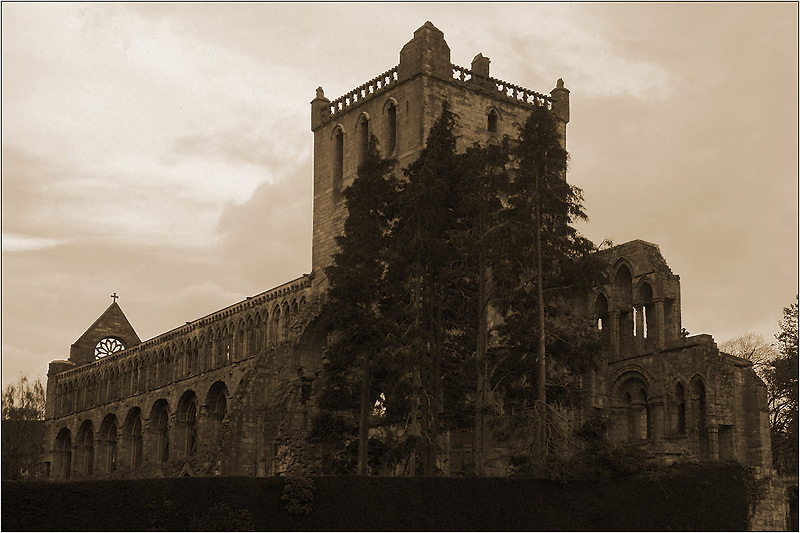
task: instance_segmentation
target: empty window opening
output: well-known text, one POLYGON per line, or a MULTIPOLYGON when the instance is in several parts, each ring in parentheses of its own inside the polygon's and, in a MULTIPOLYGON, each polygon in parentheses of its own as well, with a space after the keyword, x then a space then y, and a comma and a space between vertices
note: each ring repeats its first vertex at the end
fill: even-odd
POLYGON ((101 429, 100 434, 101 456, 102 466, 104 473, 111 473, 115 471, 117 467, 117 449, 118 437, 117 420, 114 415, 108 415, 104 420, 101 429))
POLYGON ((227 413, 227 399, 228 391, 224 382, 218 381, 213 384, 209 391, 207 399, 206 410, 208 414, 210 422, 209 426, 211 431, 210 437, 216 439, 220 436, 223 421, 227 413))
POLYGON ((168 406, 165 400, 159 400, 154 407, 151 415, 152 425, 152 433, 154 437, 154 441, 155 463, 163 463, 169 460, 169 438, 168 427, 169 421, 168 406))
POLYGON ((196 394, 191 390, 184 393, 178 405, 177 425, 178 433, 177 440, 179 444, 180 452, 187 458, 195 456, 197 452, 197 443, 198 435, 197 418, 198 404, 196 394))
POLYGON ((487 118, 487 128, 490 133, 497 133, 498 123, 498 113, 493 109, 489 111, 487 118))
POLYGON ((138 408, 134 408, 129 413, 126 419, 124 427, 123 444, 123 458, 129 468, 134 469, 140 466, 142 462, 143 442, 143 430, 141 414, 138 408))
POLYGON ((387 132, 387 147, 389 154, 394 153, 396 147, 397 135, 397 110, 395 105, 393 102, 389 102, 386 111, 387 118, 386 122, 387 132))
POLYGON ((344 150, 344 135, 341 128, 336 128, 334 135, 333 174, 333 188, 334 198, 337 202, 340 199, 342 190, 343 178, 344 150))
POLYGON ((675 400, 676 404, 675 423, 675 429, 678 434, 686 434, 686 401, 684 388, 682 384, 678 383, 675 389, 675 400))
POLYGON ((366 115, 362 115, 359 121, 358 127, 359 131, 359 162, 363 162, 367 154, 368 149, 369 145, 369 120, 366 115))
POLYGON ((94 434, 91 422, 87 421, 81 428, 81 462, 82 462, 81 469, 84 476, 91 476, 94 469, 94 434))
POLYGON ((72 458, 72 451, 71 434, 68 428, 64 428, 58 432, 56 439, 54 449, 55 472, 59 479, 67 480, 71 478, 72 458))

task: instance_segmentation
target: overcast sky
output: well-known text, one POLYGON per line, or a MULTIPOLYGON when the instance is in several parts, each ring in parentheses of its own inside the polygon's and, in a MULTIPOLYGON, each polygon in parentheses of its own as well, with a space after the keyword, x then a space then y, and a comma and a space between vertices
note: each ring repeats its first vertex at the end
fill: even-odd
POLYGON ((691 333, 711 333, 718 343, 751 330, 771 341, 784 307, 793 302, 798 289, 798 8, 796 3, 510 4, 188 4, 2 3, 2 385, 23 374, 45 378, 49 360, 68 358, 70 346, 108 306, 112 292, 143 341, 310 271, 312 166, 309 102, 320 84, 331 100, 397 64, 399 50, 427 19, 444 32, 454 63, 467 67, 478 51, 491 58, 492 76, 541 92, 548 93, 560 76, 571 91, 571 121, 568 127, 569 181, 583 189, 590 221, 580 229, 596 242, 608 237, 618 244, 637 238, 658 244, 673 272, 681 276, 683 324, 691 333))

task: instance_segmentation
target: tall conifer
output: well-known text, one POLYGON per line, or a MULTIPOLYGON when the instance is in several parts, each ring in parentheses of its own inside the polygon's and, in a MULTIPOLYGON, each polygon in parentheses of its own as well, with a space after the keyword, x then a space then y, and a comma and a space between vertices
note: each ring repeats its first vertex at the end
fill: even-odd
POLYGON ((373 136, 366 148, 355 180, 344 192, 348 213, 344 226, 344 234, 336 239, 339 247, 332 265, 325 270, 330 286, 322 313, 329 340, 323 375, 324 387, 319 399, 321 413, 315 421, 312 437, 342 451, 348 443, 354 441, 357 429, 358 452, 357 471, 362 475, 368 473, 369 420, 373 405, 380 393, 383 383, 374 379, 372 370, 375 365, 385 368, 382 362, 390 333, 385 311, 387 291, 385 276, 389 233, 392 220, 389 210, 397 185, 392 173, 396 161, 382 159, 373 136))

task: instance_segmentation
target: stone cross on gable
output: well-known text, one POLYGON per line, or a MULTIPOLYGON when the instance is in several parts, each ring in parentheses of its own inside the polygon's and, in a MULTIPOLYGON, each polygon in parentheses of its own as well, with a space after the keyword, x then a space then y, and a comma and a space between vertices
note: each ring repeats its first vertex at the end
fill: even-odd
POLYGON ((116 303, 116 301, 119 297, 116 293, 115 291, 111 296, 114 303, 116 303))

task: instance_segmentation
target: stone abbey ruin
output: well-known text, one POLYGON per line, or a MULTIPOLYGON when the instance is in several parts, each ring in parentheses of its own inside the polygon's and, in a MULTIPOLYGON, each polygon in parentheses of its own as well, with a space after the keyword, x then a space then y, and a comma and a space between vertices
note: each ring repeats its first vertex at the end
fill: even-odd
MULTIPOLYGON (((314 134, 312 272, 143 342, 115 301, 70 348, 69 359, 50 362, 47 386, 45 458, 51 479, 175 476, 278 476, 318 452, 306 440, 315 411, 326 340, 314 320, 326 291, 325 267, 330 265, 347 210, 341 192, 356 178, 360 149, 371 133, 402 169, 417 158, 445 99, 458 116, 459 150, 506 135, 513 136, 534 107, 546 107, 557 120, 563 143, 569 118, 569 92, 560 80, 548 96, 489 76, 489 59, 478 54, 468 69, 452 64, 443 33, 428 21, 401 50, 398 65, 331 102, 319 88, 311 104, 311 128, 314 134)), ((710 335, 682 336, 680 282, 654 244, 636 240, 602 251, 608 282, 586 296, 591 317, 602 331, 604 354, 602 367, 583 376, 588 408, 602 410, 612 422, 607 437, 612 444, 632 444, 662 462, 734 460, 751 467, 772 468, 765 388, 748 361, 720 352, 710 335)), ((437 462, 446 476, 459 474, 469 452, 469 439, 444 439, 437 462)), ((488 473, 504 476, 509 463, 509 452, 497 444, 486 456, 488 473)))

